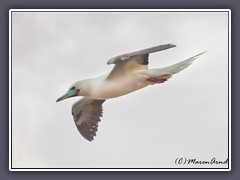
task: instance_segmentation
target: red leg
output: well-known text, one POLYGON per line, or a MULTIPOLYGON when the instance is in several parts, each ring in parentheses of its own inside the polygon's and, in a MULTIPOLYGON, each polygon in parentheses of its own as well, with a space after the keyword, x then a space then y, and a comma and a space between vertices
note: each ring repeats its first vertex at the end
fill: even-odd
POLYGON ((167 79, 167 78, 148 78, 147 80, 153 83, 162 83, 168 80, 167 79))

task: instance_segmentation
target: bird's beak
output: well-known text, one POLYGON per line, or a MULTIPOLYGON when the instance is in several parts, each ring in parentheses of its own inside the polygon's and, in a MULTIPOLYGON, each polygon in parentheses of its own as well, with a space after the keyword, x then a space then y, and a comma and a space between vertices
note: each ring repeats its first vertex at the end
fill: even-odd
POLYGON ((71 97, 77 96, 80 90, 79 89, 75 89, 73 90, 68 90, 64 95, 59 98, 58 98, 56 102, 58 102, 71 97))

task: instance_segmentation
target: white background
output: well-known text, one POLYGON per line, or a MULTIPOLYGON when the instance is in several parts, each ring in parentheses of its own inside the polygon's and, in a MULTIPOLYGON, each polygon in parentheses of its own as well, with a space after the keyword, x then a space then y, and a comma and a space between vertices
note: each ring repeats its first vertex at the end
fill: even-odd
POLYGON ((225 165, 175 165, 175 159, 181 157, 207 161, 215 157, 220 161, 226 161, 228 153, 228 12, 12 12, 12 168, 99 168, 128 168, 164 168, 209 167, 213 168, 228 167, 225 165), (104 111, 95 140, 90 143, 80 135, 73 121, 71 113, 71 106, 79 97, 70 99, 56 103, 56 99, 66 92, 71 84, 81 79, 97 76, 110 71, 113 66, 105 63, 113 56, 165 43, 174 43, 178 47, 150 55, 150 68, 162 67, 176 63, 206 50, 208 51, 189 67, 163 84, 154 85, 124 96, 106 101, 103 105, 104 111))

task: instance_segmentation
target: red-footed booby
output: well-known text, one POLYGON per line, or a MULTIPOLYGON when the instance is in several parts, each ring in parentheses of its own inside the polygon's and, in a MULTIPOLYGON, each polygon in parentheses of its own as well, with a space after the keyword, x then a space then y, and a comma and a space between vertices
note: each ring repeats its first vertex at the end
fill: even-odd
POLYGON ((152 53, 176 47, 176 45, 172 44, 166 44, 153 47, 130 53, 123 54, 112 58, 108 60, 107 64, 115 64, 113 70, 108 74, 103 75, 96 78, 87 79, 78 81, 74 83, 64 95, 57 99, 57 102, 71 97, 78 96, 82 96, 85 97, 76 102, 72 106, 72 112, 73 118, 78 129, 82 136, 89 141, 92 141, 96 135, 96 133, 98 126, 98 122, 100 122, 100 117, 102 117, 102 105, 106 99, 118 97, 135 91, 150 85, 154 84, 163 83, 174 75, 187 67, 204 52, 194 56, 188 59, 173 65, 164 68, 148 69, 148 63, 149 54, 152 53))

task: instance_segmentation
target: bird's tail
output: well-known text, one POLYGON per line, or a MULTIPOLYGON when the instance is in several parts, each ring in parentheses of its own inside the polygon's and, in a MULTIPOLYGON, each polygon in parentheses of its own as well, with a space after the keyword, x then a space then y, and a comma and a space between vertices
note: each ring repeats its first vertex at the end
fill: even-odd
POLYGON ((203 52, 190 58, 175 64, 171 65, 167 67, 154 69, 150 69, 149 71, 149 75, 154 78, 160 78, 164 77, 164 78, 166 77, 167 79, 171 77, 173 75, 181 71, 186 68, 195 60, 201 55, 205 53, 207 51, 203 52))

